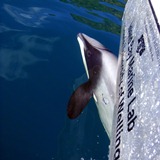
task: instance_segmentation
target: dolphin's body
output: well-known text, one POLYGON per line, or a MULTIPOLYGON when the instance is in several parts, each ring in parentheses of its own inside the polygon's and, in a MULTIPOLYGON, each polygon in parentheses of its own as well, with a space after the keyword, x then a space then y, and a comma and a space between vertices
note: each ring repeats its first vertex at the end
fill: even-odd
POLYGON ((83 61, 86 71, 88 77, 88 81, 77 88, 73 93, 69 101, 68 106, 68 114, 69 118, 76 118, 81 112, 87 104, 92 96, 93 96, 99 112, 100 118, 105 129, 110 139, 111 136, 112 124, 114 106, 115 96, 116 87, 117 67, 117 58, 104 47, 104 46, 94 39, 84 34, 80 33, 79 33, 77 38, 80 46, 83 61))

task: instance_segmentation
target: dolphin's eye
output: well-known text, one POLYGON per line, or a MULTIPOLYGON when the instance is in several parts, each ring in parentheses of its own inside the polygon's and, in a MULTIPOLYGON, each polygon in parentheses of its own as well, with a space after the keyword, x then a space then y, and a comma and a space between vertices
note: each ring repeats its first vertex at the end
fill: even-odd
POLYGON ((100 72, 100 67, 98 65, 94 67, 93 70, 93 74, 96 75, 100 72))
POLYGON ((88 50, 86 51, 87 57, 90 57, 92 54, 90 50, 88 50))

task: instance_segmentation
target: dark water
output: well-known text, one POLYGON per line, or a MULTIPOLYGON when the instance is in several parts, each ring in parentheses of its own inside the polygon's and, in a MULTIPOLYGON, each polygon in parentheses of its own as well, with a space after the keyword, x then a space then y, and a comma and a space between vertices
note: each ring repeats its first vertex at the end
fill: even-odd
POLYGON ((108 160, 108 150, 109 140, 99 119, 96 107, 93 100, 79 118, 73 121, 69 120, 66 115, 66 108, 68 100, 74 88, 85 80, 84 75, 85 71, 83 65, 79 47, 76 36, 80 31, 87 34, 102 42, 109 50, 118 55, 120 36, 121 19, 123 12, 125 2, 122 0, 107 0, 105 1, 91 0, 24 0, 0 0, 0 9, 0 159, 3 160, 108 160))

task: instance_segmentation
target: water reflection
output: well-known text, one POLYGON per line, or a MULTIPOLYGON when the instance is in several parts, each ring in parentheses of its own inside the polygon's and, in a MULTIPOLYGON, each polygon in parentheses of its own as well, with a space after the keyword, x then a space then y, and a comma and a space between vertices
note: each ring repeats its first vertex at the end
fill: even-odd
MULTIPOLYGON (((20 8, 6 4, 4 6, 4 10, 10 15, 19 23, 25 26, 36 27, 40 27, 42 24, 47 22, 48 13, 51 12, 49 9, 36 7, 31 7, 27 9, 29 10, 24 10, 20 8)), ((52 16, 54 15, 52 12, 52 16)))
POLYGON ((109 2, 107 3, 101 3, 103 2, 105 1, 94 0, 88 0, 87 2, 82 0, 61 0, 61 1, 66 3, 70 3, 79 7, 81 7, 91 10, 98 10, 100 11, 109 13, 116 16, 117 17, 121 18, 122 14, 122 12, 121 12, 115 8, 118 6, 124 8, 124 3, 120 2, 116 0, 106 0, 105 2, 109 2), (111 8, 111 4, 113 4, 112 6, 111 8))
POLYGON ((63 21, 77 21, 84 24, 96 29, 114 33, 116 34, 120 34, 120 29, 121 21, 124 5, 124 3, 118 1, 112 0, 101 1, 95 0, 90 0, 86 2, 82 0, 61 0, 61 2, 60 9, 56 7, 53 7, 53 9, 38 7, 30 7, 26 9, 19 8, 8 4, 4 4, 3 8, 7 13, 15 19, 15 21, 25 26, 34 27, 40 27, 44 26, 44 24, 48 23, 52 23, 52 21, 48 19, 50 18, 48 17, 52 17, 58 22, 63 21), (63 5, 63 4, 66 4, 65 9, 63 5))
POLYGON ((95 17, 91 19, 85 16, 85 17, 81 15, 75 13, 71 13, 71 17, 72 16, 74 20, 78 21, 99 30, 103 30, 109 32, 115 33, 116 34, 120 34, 120 28, 122 15, 123 13, 124 3, 118 1, 112 0, 106 0, 105 4, 101 1, 100 3, 98 0, 90 0, 86 2, 87 1, 79 0, 61 0, 62 2, 69 3, 78 7, 86 8, 87 9, 86 12, 91 15, 95 17), (99 22, 97 22, 97 19, 99 19, 99 22), (109 3, 106 3, 107 2, 109 3))
POLYGON ((24 34, 10 38, 10 41, 12 41, 14 45, 15 46, 6 46, 0 49, 0 76, 6 79, 7 80, 14 80, 18 78, 27 78, 27 73, 24 68, 29 65, 39 62, 43 62, 47 61, 46 53, 51 52, 53 47, 53 44, 60 39, 58 38, 60 37, 50 38, 44 38, 39 36, 33 35, 22 35, 24 34), (41 52, 43 52, 44 53, 40 55, 41 52))
POLYGON ((4 25, 3 23, 1 26, 0 24, 0 33, 11 31, 23 31, 21 30, 20 30, 12 28, 9 27, 4 25))

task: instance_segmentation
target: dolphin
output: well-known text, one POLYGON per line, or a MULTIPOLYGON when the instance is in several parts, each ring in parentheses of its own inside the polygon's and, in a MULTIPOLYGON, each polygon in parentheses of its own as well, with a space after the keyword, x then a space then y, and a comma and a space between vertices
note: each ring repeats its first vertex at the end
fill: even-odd
POLYGON ((101 43, 94 39, 82 33, 78 33, 77 39, 79 43, 83 61, 87 75, 88 79, 88 81, 81 85, 74 91, 69 100, 67 110, 68 116, 71 120, 79 116, 82 111, 88 103, 92 96, 93 97, 97 106, 100 118, 103 125, 107 133, 109 138, 111 138, 112 127, 113 113, 115 101, 116 92, 116 88, 117 70, 118 62, 117 57, 105 48, 101 43))

